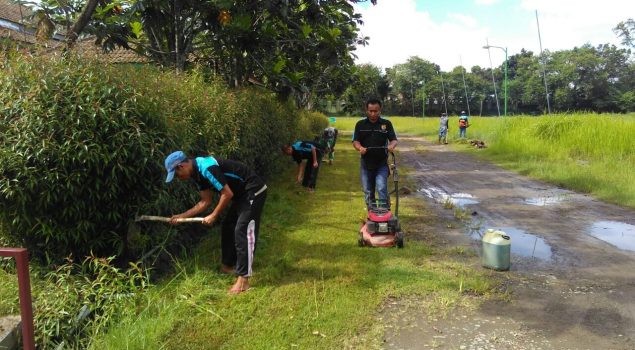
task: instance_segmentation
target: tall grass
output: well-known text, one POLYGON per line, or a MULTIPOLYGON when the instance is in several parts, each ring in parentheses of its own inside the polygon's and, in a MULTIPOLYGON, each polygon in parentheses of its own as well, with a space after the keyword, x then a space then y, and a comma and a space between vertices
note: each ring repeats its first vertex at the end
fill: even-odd
POLYGON ((590 115, 578 114, 535 118, 529 117, 520 117, 495 119, 491 118, 478 120, 470 130, 472 136, 486 141, 491 146, 482 154, 487 158, 524 174, 584 193, 589 193, 601 199, 635 208, 635 118, 615 115, 590 115))
MULTIPOLYGON (((471 125, 467 132, 468 138, 484 140, 488 146, 487 150, 479 150, 478 154, 503 166, 529 176, 580 192, 589 193, 601 199, 635 208, 635 115, 603 115, 579 113, 575 114, 534 117, 504 117, 500 118, 470 117, 471 125)), ((438 127, 438 118, 389 117, 398 134, 405 134, 423 136, 436 140, 438 127)), ((335 125, 342 130, 353 130, 357 118, 338 118, 335 125)), ((450 118, 449 140, 458 141, 458 118, 450 118)), ((456 149, 468 149, 460 147, 456 149)))
MULTIPOLYGON (((406 249, 374 249, 357 247, 357 234, 364 209, 358 175, 358 155, 343 143, 337 152, 334 165, 321 170, 316 193, 309 194, 293 183, 295 166, 291 164, 279 181, 271 183, 256 258, 255 275, 252 280, 254 288, 243 295, 231 298, 226 292, 234 278, 219 274, 219 234, 213 229, 194 257, 177 267, 178 274, 162 283, 148 295, 145 307, 121 321, 119 325, 96 343, 94 349, 302 349, 379 348, 381 327, 373 321, 378 307, 387 297, 411 294, 421 295, 433 305, 442 305, 434 301, 442 299, 446 308, 465 302, 464 293, 480 295, 490 293, 492 286, 485 276, 491 272, 472 269, 469 265, 447 258, 445 251, 433 249, 424 242, 411 240, 406 232, 406 249)), ((400 216, 407 231, 416 232, 416 225, 426 211, 421 202, 406 197, 401 201, 400 216)))

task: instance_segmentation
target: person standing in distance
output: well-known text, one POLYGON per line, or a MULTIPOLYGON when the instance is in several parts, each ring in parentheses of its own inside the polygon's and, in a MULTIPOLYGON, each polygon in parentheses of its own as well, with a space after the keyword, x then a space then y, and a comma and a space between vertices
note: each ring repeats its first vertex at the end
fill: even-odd
POLYGON ((468 116, 465 111, 461 111, 459 118, 459 129, 460 133, 459 137, 462 138, 466 138, 466 130, 470 125, 468 116))
POLYGON ((447 144, 447 136, 449 129, 449 119, 446 113, 442 113, 440 118, 439 133, 438 144, 441 144, 443 141, 443 144, 447 144))
POLYGON ((377 99, 369 99, 366 103, 366 111, 367 117, 358 121, 356 125, 352 139, 353 147, 361 154, 360 165, 360 171, 362 186, 367 207, 372 207, 378 205, 383 207, 390 208, 390 202, 388 194, 388 178, 389 174, 388 159, 388 152, 393 152, 398 142, 392 123, 388 120, 381 117, 381 102, 377 99), (374 195, 377 191, 377 197, 374 195))
POLYGON ((229 290, 229 294, 237 294, 247 291, 250 287, 249 278, 252 274, 252 267, 260 223, 261 214, 265 203, 267 187, 263 180, 242 162, 232 160, 220 159, 210 156, 204 157, 188 158, 183 151, 174 151, 165 160, 165 167, 167 171, 166 183, 171 182, 175 176, 182 181, 192 180, 198 188, 200 195, 200 201, 187 211, 171 216, 171 224, 177 224, 175 219, 192 217, 204 211, 212 205, 212 191, 220 194, 218 202, 213 211, 203 219, 203 224, 211 226, 221 214, 225 208, 230 206, 222 225, 221 234, 222 271, 226 273, 233 273, 237 274, 237 280, 229 290))

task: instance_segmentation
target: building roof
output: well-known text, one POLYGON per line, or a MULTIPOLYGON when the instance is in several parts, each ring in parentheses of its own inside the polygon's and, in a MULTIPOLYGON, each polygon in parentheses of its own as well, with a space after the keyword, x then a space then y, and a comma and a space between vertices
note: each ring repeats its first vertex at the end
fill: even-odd
POLYGON ((89 38, 80 41, 76 44, 74 49, 84 55, 93 57, 102 62, 107 63, 148 63, 149 61, 147 57, 142 56, 131 50, 119 47, 111 51, 106 52, 94 43, 94 38, 89 38))
MULTIPOLYGON (((25 43, 32 45, 37 43, 35 32, 36 25, 33 21, 28 19, 33 13, 29 7, 21 5, 11 0, 0 0, 0 38, 8 38, 15 41, 25 43)), ((133 51, 123 48, 117 48, 109 52, 105 52, 98 46, 94 44, 94 38, 87 38, 76 43, 75 50, 84 55, 91 56, 105 63, 146 63, 150 61, 147 58, 139 55, 133 51)), ((58 51, 63 47, 63 36, 59 35, 55 35, 55 37, 47 41, 45 46, 51 50, 47 52, 58 51)))
POLYGON ((0 0, 0 18, 18 24, 23 23, 22 20, 24 19, 26 20, 33 12, 26 6, 22 6, 10 0, 0 0))

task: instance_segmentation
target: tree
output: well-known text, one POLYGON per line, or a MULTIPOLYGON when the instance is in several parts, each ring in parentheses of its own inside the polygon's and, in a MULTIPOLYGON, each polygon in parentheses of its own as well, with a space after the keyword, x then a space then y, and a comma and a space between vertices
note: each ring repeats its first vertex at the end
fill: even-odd
MULTIPOLYGON (((390 88, 390 92, 386 104, 386 109, 387 113, 402 115, 418 115, 418 111, 422 111, 422 100, 420 92, 425 83, 427 92, 431 81, 434 85, 435 78, 440 70, 439 66, 414 55, 405 62, 386 69, 386 75, 390 88)), ((439 90, 441 85, 439 84, 439 90)))
POLYGON ((342 96, 345 103, 345 111, 350 114, 359 114, 363 115, 366 101, 372 97, 378 98, 383 101, 386 97, 388 92, 388 84, 380 68, 371 64, 362 64, 354 66, 352 73, 352 78, 348 87, 342 96))
POLYGON ((293 94, 301 105, 311 105, 312 97, 324 94, 326 90, 343 91, 353 63, 352 54, 356 44, 365 44, 368 38, 358 38, 358 25, 362 23, 360 15, 355 13, 351 4, 366 0, 333 0, 311 1, 289 0, 257 0, 237 2, 229 0, 68 0, 42 0, 41 9, 54 23, 67 27, 73 42, 82 33, 93 34, 106 51, 118 46, 131 48, 161 64, 182 70, 193 60, 206 65, 233 86, 239 86, 249 81, 256 81, 277 92, 284 98, 293 94))
POLYGON ((629 46, 635 48, 635 19, 630 18, 625 21, 619 23, 613 30, 618 37, 622 38, 622 45, 629 46))

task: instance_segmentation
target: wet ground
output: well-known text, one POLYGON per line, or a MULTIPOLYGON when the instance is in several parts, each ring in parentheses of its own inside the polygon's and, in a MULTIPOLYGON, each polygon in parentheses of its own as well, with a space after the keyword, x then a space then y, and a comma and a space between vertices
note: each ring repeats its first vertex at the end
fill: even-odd
POLYGON ((379 317, 386 324, 384 349, 635 349, 635 211, 599 201, 591 197, 525 178, 467 154, 454 152, 447 146, 432 144, 420 139, 401 139, 399 147, 401 163, 414 167, 413 177, 418 190, 412 194, 428 202, 428 206, 438 214, 439 220, 421 228, 427 235, 411 235, 405 239, 428 239, 435 245, 467 247, 475 252, 474 264, 478 267, 482 236, 486 229, 500 230, 511 237, 511 271, 497 273, 504 281, 511 300, 475 300, 476 309, 458 308, 443 317, 428 314, 423 301, 398 299, 389 301, 379 317))

